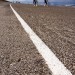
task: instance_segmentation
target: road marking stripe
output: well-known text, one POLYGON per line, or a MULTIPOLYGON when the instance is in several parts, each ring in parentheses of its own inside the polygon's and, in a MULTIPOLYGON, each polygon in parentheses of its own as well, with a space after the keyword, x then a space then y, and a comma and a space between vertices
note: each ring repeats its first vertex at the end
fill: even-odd
POLYGON ((45 60, 47 65, 48 65, 49 69, 52 71, 52 75, 73 75, 71 73, 61 62, 55 55, 51 50, 52 49, 49 49, 47 45, 40 39, 28 25, 20 16, 13 8, 10 4, 10 6, 11 8, 14 13, 19 21, 20 21, 21 24, 27 33, 34 44, 39 52, 45 60))

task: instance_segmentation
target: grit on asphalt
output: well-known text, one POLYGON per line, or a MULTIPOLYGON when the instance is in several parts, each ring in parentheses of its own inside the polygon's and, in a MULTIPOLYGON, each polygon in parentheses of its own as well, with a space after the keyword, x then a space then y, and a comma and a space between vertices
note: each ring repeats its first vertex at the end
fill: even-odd
POLYGON ((30 39, 27 34, 22 27, 14 14, 11 9, 8 3, 6 4, 7 3, 4 3, 0 4, 0 75, 51 75, 51 74, 50 70, 49 70, 47 65, 46 65, 44 60, 41 55, 40 55, 30 39))
POLYGON ((46 6, 47 7, 42 6, 38 6, 36 7, 32 5, 18 4, 12 4, 13 7, 19 14, 29 25, 34 31, 46 44, 55 54, 66 67, 71 71, 73 75, 75 75, 75 8, 69 7, 63 7, 62 5, 62 7, 46 6))

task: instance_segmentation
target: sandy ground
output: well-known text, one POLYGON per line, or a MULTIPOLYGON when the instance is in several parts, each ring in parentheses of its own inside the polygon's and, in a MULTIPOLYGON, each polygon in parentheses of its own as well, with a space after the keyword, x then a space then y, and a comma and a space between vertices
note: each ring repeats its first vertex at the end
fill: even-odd
POLYGON ((12 11, 9 5, 5 3, 1 3, 0 6, 0 75, 51 75, 51 74, 50 70, 49 70, 47 65, 46 65, 44 60, 41 55, 40 55, 30 39, 24 30, 15 16, 12 11))
POLYGON ((62 62, 72 73, 74 75, 75 75, 75 8, 69 7, 63 7, 62 5, 62 7, 46 6, 47 7, 41 6, 37 6, 37 7, 32 5, 16 4, 12 4, 12 5, 14 8, 21 16, 29 25, 40 38, 44 41, 55 54, 62 62))

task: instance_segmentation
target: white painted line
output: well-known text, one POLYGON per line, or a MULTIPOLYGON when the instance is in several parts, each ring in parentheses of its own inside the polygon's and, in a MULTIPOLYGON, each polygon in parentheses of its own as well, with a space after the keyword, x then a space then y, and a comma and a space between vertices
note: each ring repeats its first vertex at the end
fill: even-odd
POLYGON ((72 75, 70 71, 63 65, 55 55, 47 46, 34 32, 28 25, 20 16, 13 8, 10 4, 10 6, 11 8, 14 13, 18 19, 25 30, 34 44, 39 52, 45 60, 47 65, 48 65, 49 69, 52 71, 52 75, 72 75))

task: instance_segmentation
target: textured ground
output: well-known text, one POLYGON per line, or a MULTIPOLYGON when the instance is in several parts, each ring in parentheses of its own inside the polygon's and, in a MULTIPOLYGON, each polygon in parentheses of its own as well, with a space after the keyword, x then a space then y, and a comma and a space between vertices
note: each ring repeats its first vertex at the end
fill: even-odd
POLYGON ((7 4, 9 3, 0 3, 0 11, 1 9, 0 14, 0 75, 51 75, 50 71, 45 63, 43 58, 42 57, 38 52, 30 39, 24 30, 21 26, 19 22, 13 13, 9 5, 7 4))
POLYGON ((36 7, 32 5, 15 4, 13 4, 11 5, 14 7, 14 8, 21 16, 29 25, 35 32, 49 47, 55 54, 63 63, 72 73, 74 75, 75 75, 75 8, 69 7, 57 7, 51 6, 49 7, 45 6, 47 7, 42 6, 38 6, 36 7))

